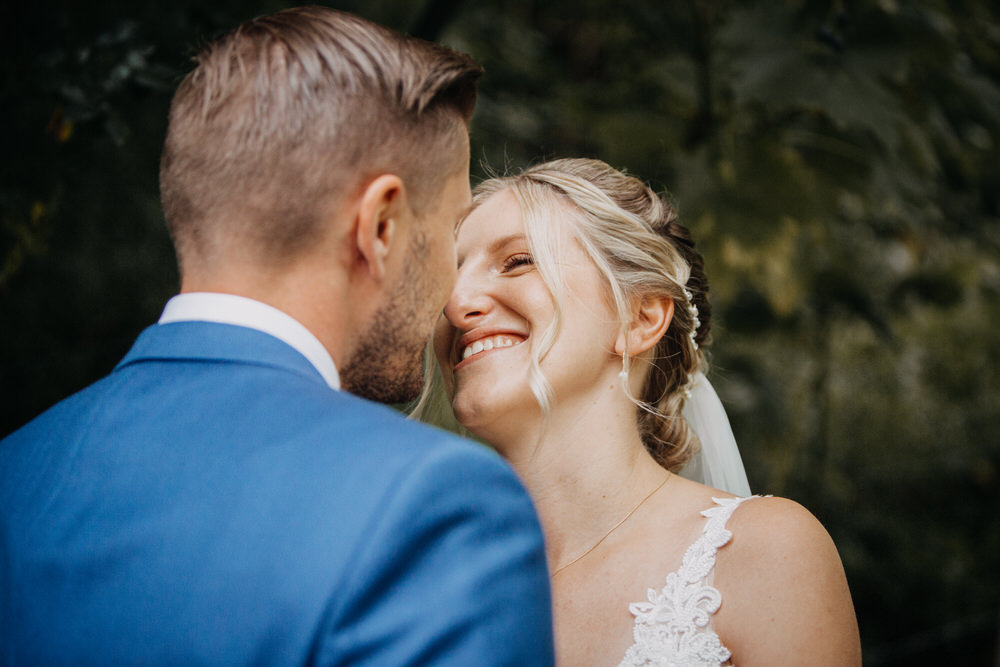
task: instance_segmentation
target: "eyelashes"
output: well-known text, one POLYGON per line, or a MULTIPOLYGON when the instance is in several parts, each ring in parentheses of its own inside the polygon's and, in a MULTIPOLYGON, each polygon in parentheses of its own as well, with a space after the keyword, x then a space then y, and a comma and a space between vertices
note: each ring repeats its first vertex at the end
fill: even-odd
POLYGON ((534 259, 529 253, 521 253, 510 256, 506 259, 501 267, 504 273, 509 272, 523 266, 530 266, 534 264, 534 259))
MULTIPOLYGON (((502 263, 500 269, 500 273, 507 273, 515 270, 521 267, 534 265, 534 259, 530 253, 519 253, 506 258, 502 263)), ((461 270, 464 262, 460 259, 457 266, 458 270, 461 270)))

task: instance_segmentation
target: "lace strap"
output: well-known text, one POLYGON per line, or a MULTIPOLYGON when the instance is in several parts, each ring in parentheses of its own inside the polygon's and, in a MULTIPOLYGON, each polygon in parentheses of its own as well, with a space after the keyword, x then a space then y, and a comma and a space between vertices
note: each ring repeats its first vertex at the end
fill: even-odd
POLYGON ((695 584, 702 582, 714 569, 718 550, 727 544, 732 539, 732 532, 726 528, 726 524, 734 512, 743 502, 760 496, 750 496, 741 498, 712 498, 716 505, 701 512, 701 515, 708 519, 704 524, 701 537, 692 544, 685 553, 681 566, 677 572, 678 576, 686 583, 695 584))
POLYGON ((649 588, 646 601, 629 604, 629 610, 635 617, 633 632, 634 643, 620 663, 620 667, 663 667, 669 665, 716 667, 727 663, 731 655, 711 626, 711 619, 721 605, 722 597, 718 590, 704 581, 715 567, 717 551, 731 540, 732 534, 725 526, 736 508, 756 495, 744 498, 713 499, 716 505, 700 513, 707 518, 700 537, 687 549, 680 568, 666 576, 666 585, 659 591, 649 588))

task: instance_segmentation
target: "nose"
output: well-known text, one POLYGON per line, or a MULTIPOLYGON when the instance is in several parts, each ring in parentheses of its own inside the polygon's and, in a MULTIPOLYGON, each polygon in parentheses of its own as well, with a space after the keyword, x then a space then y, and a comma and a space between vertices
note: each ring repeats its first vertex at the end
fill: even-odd
POLYGON ((453 290, 444 310, 444 315, 453 326, 459 329, 468 329, 475 325, 493 309, 494 303, 485 283, 477 278, 473 271, 459 269, 453 290))

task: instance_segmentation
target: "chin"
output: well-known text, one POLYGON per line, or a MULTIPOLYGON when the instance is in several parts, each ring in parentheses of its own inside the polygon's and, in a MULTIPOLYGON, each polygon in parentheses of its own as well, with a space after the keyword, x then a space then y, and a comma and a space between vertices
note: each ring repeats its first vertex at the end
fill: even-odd
POLYGON ((513 393, 504 391, 503 387, 493 386, 487 391, 458 390, 453 397, 452 406, 454 414, 459 423, 477 437, 495 445, 498 438, 516 436, 512 429, 516 430, 517 425, 526 425, 540 416, 540 408, 532 395, 525 396, 522 392, 513 393))
POLYGON ((477 435, 476 428, 484 423, 487 419, 483 412, 481 406, 469 405, 468 402, 460 399, 453 399, 452 407, 456 420, 464 427, 477 435))
POLYGON ((421 352, 414 358, 399 360, 389 360, 381 365, 367 360, 375 359, 374 355, 364 355, 364 362, 345 367, 341 372, 341 383, 344 390, 363 398, 386 404, 406 404, 418 399, 424 387, 421 352))

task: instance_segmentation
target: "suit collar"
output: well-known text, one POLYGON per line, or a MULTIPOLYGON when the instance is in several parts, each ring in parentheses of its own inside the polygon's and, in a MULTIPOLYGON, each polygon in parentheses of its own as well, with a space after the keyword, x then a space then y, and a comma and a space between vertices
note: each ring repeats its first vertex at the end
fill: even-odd
POLYGON ((324 384, 326 383, 319 371, 296 349, 272 335, 247 327, 209 322, 185 321, 150 326, 142 332, 127 355, 117 366, 116 370, 144 361, 200 361, 227 362, 270 366, 294 372, 324 384))
POLYGON ((315 335, 300 322, 281 310, 255 299, 228 293, 202 292, 189 292, 176 295, 168 301, 158 323, 163 324, 184 321, 197 321, 236 325, 255 329, 276 337, 294 348, 309 360, 333 389, 340 389, 339 373, 329 352, 315 335))

